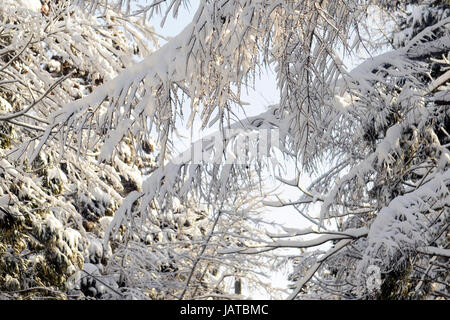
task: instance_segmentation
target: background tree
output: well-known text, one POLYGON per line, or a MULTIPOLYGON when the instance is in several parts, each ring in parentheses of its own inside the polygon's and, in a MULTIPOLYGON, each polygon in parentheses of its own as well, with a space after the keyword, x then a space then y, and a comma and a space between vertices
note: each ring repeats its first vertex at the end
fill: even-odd
MULTIPOLYGON (((329 107, 331 117, 340 120, 331 122, 326 117, 321 126, 327 133, 324 154, 339 160, 307 188, 301 189, 305 194, 293 205, 303 212, 307 212, 311 202, 321 202, 320 217, 316 221, 317 229, 292 231, 293 235, 326 233, 312 241, 286 243, 275 241, 272 245, 306 247, 319 245, 328 242, 332 244, 328 251, 315 250, 296 259, 296 269, 291 278, 296 281, 293 297, 302 291, 305 297, 405 299, 448 298, 449 150, 449 117, 448 98, 449 6, 447 1, 397 3, 394 15, 384 19, 394 18, 392 34, 388 39, 391 47, 388 52, 368 59, 343 78, 340 96, 335 104, 329 107), (331 231, 322 229, 325 218, 332 221, 331 231)), ((386 9, 393 10, 389 2, 386 9)), ((379 3, 383 10, 385 4, 379 3)))

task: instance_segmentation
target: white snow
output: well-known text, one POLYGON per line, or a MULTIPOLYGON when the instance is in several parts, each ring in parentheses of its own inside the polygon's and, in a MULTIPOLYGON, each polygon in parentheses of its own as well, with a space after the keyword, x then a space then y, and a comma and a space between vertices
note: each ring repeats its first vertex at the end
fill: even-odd
POLYGON ((78 249, 78 245, 82 238, 81 234, 78 231, 71 228, 66 228, 63 233, 63 237, 64 239, 68 244, 71 250, 73 251, 77 249, 78 249))
POLYGON ((8 205, 10 201, 10 199, 9 195, 4 195, 0 197, 0 206, 5 207, 5 209, 8 205))
POLYGON ((34 11, 40 11, 42 7, 40 0, 16 0, 18 5, 23 7, 24 8, 34 11))
POLYGON ((99 222, 103 231, 107 230, 108 227, 111 222, 112 222, 113 218, 114 217, 104 216, 106 217, 101 217, 99 220, 99 222))
POLYGON ((450 258, 450 249, 439 248, 430 246, 426 246, 428 247, 419 247, 417 250, 417 251, 422 252, 433 255, 438 255, 444 257, 450 258))
POLYGON ((89 238, 90 241, 88 249, 88 255, 89 261, 97 261, 99 262, 103 255, 103 248, 102 244, 100 240, 93 238, 89 238))
POLYGON ((0 113, 12 112, 13 110, 13 109, 10 103, 6 100, 4 98, 0 97, 0 113))
POLYGON ((347 95, 345 96, 341 96, 335 95, 333 102, 333 105, 335 109, 342 113, 346 113, 349 109, 348 108, 350 107, 351 103, 349 100, 350 99, 347 95))
POLYGON ((56 167, 53 167, 48 169, 48 178, 51 179, 58 179, 60 182, 65 183, 68 181, 66 176, 60 169, 56 167))
POLYGON ((44 221, 45 224, 49 229, 51 233, 59 233, 61 230, 62 232, 63 227, 62 223, 57 219, 55 217, 53 214, 54 213, 49 213, 44 221))

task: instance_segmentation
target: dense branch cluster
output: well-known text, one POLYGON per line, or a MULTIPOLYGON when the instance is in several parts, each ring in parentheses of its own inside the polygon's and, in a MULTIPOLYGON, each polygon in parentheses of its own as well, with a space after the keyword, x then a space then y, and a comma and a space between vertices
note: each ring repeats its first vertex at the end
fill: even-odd
POLYGON ((176 17, 187 0, 4 1, 0 13, 0 297, 74 296, 104 298, 237 298, 241 292, 230 293, 227 278, 240 279, 269 289, 258 272, 270 265, 276 266, 282 248, 300 249, 294 257, 293 286, 289 298, 396 299, 448 298, 448 231, 450 207, 450 7, 447 0, 410 1, 330 1, 234 0, 200 1, 190 24, 160 47, 159 37, 148 24, 155 15, 176 17), (241 92, 254 84, 263 67, 273 68, 280 95, 278 104, 256 116, 234 121, 234 111, 243 107, 241 92), (269 207, 292 207, 312 225, 303 229, 285 227, 281 233, 265 231, 266 223, 258 215, 269 207), (285 158, 295 164, 290 177, 277 177, 282 184, 297 188, 301 196, 295 201, 285 201, 282 194, 273 202, 262 184, 266 175, 277 171, 285 158), (218 129, 213 133, 178 155, 174 154, 176 124, 185 119, 189 130, 197 123, 218 129), (251 145, 240 143, 269 130, 280 140, 251 145), (349 72, 344 62, 363 51, 368 57, 349 72), (314 178, 309 187, 300 184, 306 173, 314 178))
MULTIPOLYGON (((46 149, 32 156, 33 145, 45 136, 47 127, 52 125, 51 113, 58 112, 65 104, 78 101, 101 89, 101 83, 110 82, 121 72, 158 47, 157 37, 149 26, 144 27, 136 17, 123 18, 119 12, 105 8, 100 15, 86 14, 85 8, 67 1, 53 1, 36 7, 9 0, 0 9, 1 26, 0 137, 1 144, 0 189, 0 290, 2 298, 27 298, 50 297, 68 298, 85 297, 108 298, 177 298, 182 294, 186 296, 221 295, 224 282, 236 273, 246 274, 245 262, 236 269, 236 261, 219 260, 214 256, 218 246, 209 207, 202 205, 194 195, 161 208, 149 203, 147 215, 127 217, 116 231, 110 223, 122 217, 118 211, 125 196, 143 191, 144 176, 156 170, 157 145, 148 132, 141 136, 130 134, 117 140, 115 156, 103 163, 99 162, 100 150, 95 148, 97 138, 109 131, 95 126, 108 117, 106 106, 88 110, 89 114, 79 131, 96 131, 97 136, 66 137, 51 130, 51 139, 46 140, 46 149), (184 290, 189 277, 189 291, 184 290), (212 242, 211 249, 205 238, 212 242)), ((233 218, 226 221, 229 234, 220 239, 222 247, 235 242, 236 234, 244 227, 233 218)), ((251 204, 239 200, 234 200, 234 210, 253 210, 251 204)), ((214 213, 222 219, 218 225, 224 225, 225 208, 214 213)), ((63 126, 71 127, 75 123, 69 122, 63 126)))

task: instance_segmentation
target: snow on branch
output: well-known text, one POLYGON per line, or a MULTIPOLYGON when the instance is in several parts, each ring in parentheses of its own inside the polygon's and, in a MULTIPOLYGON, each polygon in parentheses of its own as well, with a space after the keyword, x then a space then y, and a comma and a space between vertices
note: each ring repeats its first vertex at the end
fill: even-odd
POLYGON ((425 247, 421 247, 417 248, 417 252, 434 256, 439 256, 443 257, 450 258, 450 249, 439 248, 431 246, 427 246, 425 247))
POLYGON ((350 238, 341 240, 334 246, 330 249, 323 255, 317 261, 307 272, 301 279, 296 282, 295 288, 287 298, 289 300, 293 300, 300 292, 307 282, 311 279, 321 266, 326 259, 345 247, 353 241, 350 238))
MULTIPOLYGON (((126 69, 118 76, 97 88, 88 96, 67 104, 50 116, 50 123, 29 160, 33 160, 51 137, 58 134, 63 138, 61 144, 77 143, 80 150, 100 149, 99 161, 109 160, 119 141, 128 134, 138 137, 153 130, 158 131, 162 152, 159 160, 162 165, 168 136, 178 116, 176 110, 181 106, 180 93, 188 95, 191 102, 191 113, 188 123, 189 127, 198 113, 204 128, 210 121, 211 114, 216 111, 222 124, 226 119, 226 111, 233 104, 239 104, 241 89, 255 79, 258 68, 273 61, 279 64, 277 72, 283 97, 293 79, 289 79, 291 72, 283 65, 287 54, 291 59, 305 62, 296 66, 297 71, 308 70, 314 65, 323 65, 331 76, 324 80, 319 69, 305 75, 313 80, 313 87, 307 80, 308 106, 316 98, 320 90, 324 90, 328 83, 334 82, 343 70, 338 67, 341 63, 333 58, 335 54, 330 51, 336 42, 345 41, 345 32, 349 32, 350 20, 336 26, 331 17, 340 17, 357 8, 348 5, 328 3, 320 6, 307 2, 223 0, 212 2, 202 1, 191 23, 177 36, 169 40, 167 44, 134 66, 126 69), (318 37, 318 29, 326 31, 321 45, 311 47, 311 42, 318 37), (300 25, 313 20, 305 39, 300 25), (294 32, 293 37, 284 38, 284 32, 294 32), (310 53, 305 61, 304 52, 310 53), (323 50, 325 46, 330 50, 323 50)), ((293 129, 305 121, 309 124, 310 120, 298 114, 298 109, 282 98, 281 105, 284 110, 296 115, 298 119, 290 125, 293 129)), ((175 16, 181 1, 171 1, 168 5, 168 10, 174 10, 175 16)), ((128 8, 130 1, 115 3, 120 8, 128 8)), ((92 8, 102 4, 99 0, 92 8)), ((150 7, 160 3, 154 2, 150 7)))
POLYGON ((289 118, 280 119, 280 111, 276 106, 259 115, 254 116, 235 123, 222 131, 215 132, 193 143, 191 147, 152 172, 142 184, 142 192, 138 194, 132 193, 125 200, 110 226, 110 230, 118 230, 125 218, 124 212, 130 212, 131 204, 141 198, 140 204, 135 208, 136 212, 144 212, 153 201, 160 207, 171 203, 173 198, 186 199, 193 191, 207 188, 201 195, 208 203, 219 203, 226 200, 230 191, 237 186, 232 184, 238 176, 245 180, 249 169, 254 165, 257 170, 261 170, 260 162, 268 161, 276 147, 282 151, 283 147, 280 142, 289 132, 285 132, 289 118), (208 166, 213 168, 212 173, 207 170, 208 166), (247 155, 243 160, 240 155, 247 155))
POLYGON ((443 209, 444 215, 448 219, 448 208, 450 208, 450 168, 442 172, 437 172, 432 179, 412 192, 395 198, 389 205, 381 210, 373 222, 367 237, 368 241, 368 246, 364 253, 364 257, 360 264, 359 268, 367 268, 367 266, 374 264, 389 270, 398 268, 408 256, 408 254, 399 260, 397 253, 400 252, 412 254, 416 251, 421 251, 434 254, 448 254, 447 250, 434 249, 429 246, 439 232, 440 223, 437 222, 430 225, 430 220, 436 220, 436 214, 433 215, 428 212, 437 212, 443 209))

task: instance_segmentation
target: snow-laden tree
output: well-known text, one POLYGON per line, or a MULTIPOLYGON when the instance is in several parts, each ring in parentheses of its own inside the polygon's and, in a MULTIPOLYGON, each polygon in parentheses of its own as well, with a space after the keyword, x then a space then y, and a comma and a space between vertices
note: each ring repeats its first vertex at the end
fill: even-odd
MULTIPOLYGON (((119 222, 121 228, 115 229, 109 225, 122 217, 119 209, 124 198, 143 191, 143 179, 151 172, 160 172, 155 161, 160 148, 153 138, 154 131, 124 132, 115 139, 115 154, 104 162, 98 161, 102 154, 95 140, 109 134, 109 125, 101 128, 97 125, 112 117, 105 105, 96 107, 78 128, 96 131, 96 137, 84 133, 78 137, 54 136, 53 129, 49 133, 52 139, 46 139, 46 149, 32 155, 34 145, 47 136, 46 128, 53 123, 52 115, 66 105, 87 98, 104 84, 112 82, 125 68, 130 68, 159 47, 158 37, 140 14, 128 15, 112 2, 107 6, 91 2, 69 1, 3 1, 0 10, 0 266, 0 298, 32 298, 47 297, 70 298, 84 297, 107 298, 136 298, 225 297, 224 284, 232 276, 260 279, 252 275, 253 268, 239 257, 218 259, 216 253, 219 249, 239 242, 237 237, 246 226, 229 212, 251 215, 257 208, 257 203, 251 200, 253 187, 247 186, 247 194, 236 194, 227 204, 210 206, 203 204, 194 193, 181 202, 176 198, 168 205, 161 206, 149 202, 145 215, 123 216, 127 220, 119 222)), ((145 89, 137 89, 129 107, 145 95, 145 89)), ((255 222, 248 221, 248 229, 253 231, 255 222)), ((121 116, 121 124, 127 124, 126 116, 121 116)), ((132 204, 127 200, 121 208, 132 204)), ((146 122, 135 117, 133 121, 146 122)), ((66 124, 70 127, 75 123, 70 121, 66 124)))
MULTIPOLYGON (((133 64, 138 50, 147 54, 151 51, 149 41, 156 41, 150 28, 136 30, 127 21, 119 20, 115 23, 116 16, 107 15, 111 25, 107 25, 105 18, 97 18, 84 14, 82 9, 65 1, 42 3, 38 1, 4 1, 0 9, 1 31, 0 101, 1 105, 1 189, 1 265, 0 286, 8 297, 65 296, 67 278, 91 265, 89 272, 95 272, 104 265, 111 254, 109 246, 102 246, 103 235, 108 222, 126 194, 141 187, 142 177, 138 167, 154 167, 152 144, 150 139, 143 140, 143 144, 137 148, 128 141, 122 141, 120 154, 113 162, 100 168, 91 154, 80 160, 78 149, 74 148, 62 154, 53 148, 47 152, 39 154, 33 162, 24 161, 17 146, 32 143, 42 135, 48 122, 48 114, 65 104, 88 94, 102 82, 110 80, 123 68, 133 64), (133 156, 136 149, 143 154, 139 163, 134 163, 133 156)), ((85 294, 95 295, 94 289, 105 292, 106 286, 97 281, 97 289, 89 287, 93 281, 84 275, 85 282, 81 286, 85 294)))
MULTIPOLYGON (((296 270, 292 277, 296 284, 292 298, 301 292, 308 298, 372 298, 391 299, 448 298, 448 259, 450 252, 448 247, 449 205, 450 197, 449 146, 450 110, 448 101, 450 8, 447 1, 429 1, 397 6, 392 30, 386 30, 389 46, 386 53, 368 58, 348 74, 343 74, 336 102, 327 106, 328 115, 318 120, 321 127, 327 134, 315 137, 314 143, 323 146, 322 154, 327 156, 333 164, 307 188, 299 187, 304 194, 299 200, 291 204, 307 215, 311 203, 320 203, 320 215, 315 219, 316 227, 304 230, 289 230, 288 235, 318 234, 317 239, 305 241, 274 241, 271 246, 315 247, 328 242, 332 247, 310 251, 296 259, 296 270), (323 227, 326 220, 332 222, 331 230, 323 227)), ((294 177, 294 185, 299 181, 294 177)))
MULTIPOLYGON (((112 198, 124 181, 134 181, 112 206, 114 213, 103 232, 103 248, 113 252, 104 270, 84 270, 109 274, 107 286, 112 297, 117 297, 119 287, 139 298, 155 287, 167 298, 223 296, 220 288, 213 285, 220 266, 232 271, 231 275, 249 276, 253 266, 271 259, 268 253, 280 248, 307 248, 296 258, 295 285, 290 297, 347 298, 403 298, 448 297, 448 228, 450 172, 448 87, 449 15, 448 1, 374 1, 364 0, 330 1, 234 0, 200 1, 192 20, 181 33, 160 47, 147 45, 155 39, 145 22, 156 14, 177 16, 179 8, 190 1, 117 1, 72 1, 56 1, 58 12, 49 1, 35 16, 37 23, 5 23, 5 31, 19 27, 24 32, 9 32, 3 53, 9 55, 0 70, 6 75, 0 84, 11 95, 17 92, 27 101, 12 107, 13 96, 3 98, 10 106, 0 118, 5 131, 5 167, 23 170, 29 166, 37 172, 48 163, 66 166, 65 178, 78 174, 77 181, 91 175, 101 190, 112 198), (257 116, 233 122, 234 110, 242 107, 241 92, 253 84, 263 67, 273 67, 280 94, 279 103, 257 116), (314 225, 301 231, 286 227, 285 234, 259 234, 254 227, 260 220, 252 214, 263 206, 293 206, 314 225), (284 161, 280 154, 293 160, 299 169, 295 176, 278 178, 284 183, 298 188, 302 195, 295 203, 282 200, 261 202, 265 194, 260 186, 265 174, 284 161), (189 104, 188 129, 200 120, 202 127, 216 126, 218 131, 178 156, 171 152, 177 122, 189 104), (198 242, 188 224, 185 238, 160 242, 146 238, 156 224, 159 229, 178 224, 193 213, 202 215, 199 203, 206 204, 205 223, 198 242), (160 153, 142 183, 136 183, 133 166, 150 147, 141 143, 153 137, 160 153), (69 63, 68 72, 54 78, 50 61, 34 62, 56 53, 69 63), (239 143, 267 130, 278 134, 280 142, 239 143), (343 61, 363 48, 369 57, 350 72, 343 61), (300 185, 300 173, 317 176, 309 187, 300 185), (76 82, 84 71, 92 91, 76 82), (375 14, 383 19, 383 28, 374 32, 375 14), (11 140, 12 130, 19 127, 25 134, 11 140), (314 216, 312 204, 320 204, 319 216, 314 216), (183 214, 180 220, 175 219, 181 201, 183 214), (40 31, 26 38, 28 27, 40 31), (385 53, 376 52, 381 47, 387 48, 385 53), (157 270, 165 274, 154 277, 157 270)), ((84 230, 76 208, 70 212, 79 229, 84 230)), ((217 280, 217 284, 230 274, 225 271, 217 280)), ((89 189, 78 185, 72 192, 89 189)), ((12 202, 17 206, 20 200, 16 194, 12 202)), ((17 8, 11 1, 5 10, 17 8)))

